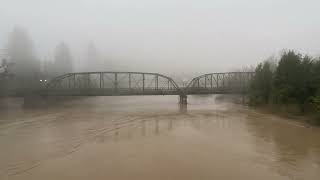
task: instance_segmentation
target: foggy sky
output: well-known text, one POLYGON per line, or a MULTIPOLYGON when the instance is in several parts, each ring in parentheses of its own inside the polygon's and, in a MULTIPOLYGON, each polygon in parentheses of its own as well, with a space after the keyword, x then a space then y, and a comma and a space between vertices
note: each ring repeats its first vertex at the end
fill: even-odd
POLYGON ((139 71, 162 72, 168 74, 191 72, 195 73, 218 72, 225 71, 249 65, 254 65, 285 48, 298 50, 302 53, 320 55, 320 0, 205 0, 66 0, 0 0, 0 49, 4 47, 9 33, 16 26, 25 28, 35 43, 36 52, 41 59, 52 59, 55 47, 59 42, 63 41, 70 45, 74 58, 78 63, 82 60, 84 55, 83 51, 90 42, 94 42, 104 58, 118 71, 139 71))

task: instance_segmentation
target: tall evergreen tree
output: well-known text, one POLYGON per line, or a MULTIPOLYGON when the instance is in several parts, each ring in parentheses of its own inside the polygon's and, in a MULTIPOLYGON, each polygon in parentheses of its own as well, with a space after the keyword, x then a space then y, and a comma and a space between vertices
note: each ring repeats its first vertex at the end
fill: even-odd
POLYGON ((296 53, 293 51, 288 51, 283 54, 279 62, 277 69, 275 73, 275 77, 274 86, 276 90, 275 94, 275 101, 278 102, 288 103, 297 101, 296 97, 298 91, 300 87, 298 86, 300 85, 302 80, 301 73, 301 69, 300 65, 301 61, 301 55, 296 53))
POLYGON ((255 71, 255 75, 251 83, 250 90, 249 88, 250 99, 250 103, 253 104, 264 104, 269 102, 271 96, 272 90, 273 74, 270 63, 266 61, 267 62, 262 63, 258 65, 255 71))
POLYGON ((314 73, 313 72, 314 62, 311 57, 307 56, 304 56, 300 64, 299 79, 297 79, 297 88, 295 94, 297 100, 301 110, 303 112, 305 111, 305 107, 310 100, 311 100, 311 97, 315 95, 316 89, 313 84, 314 73))

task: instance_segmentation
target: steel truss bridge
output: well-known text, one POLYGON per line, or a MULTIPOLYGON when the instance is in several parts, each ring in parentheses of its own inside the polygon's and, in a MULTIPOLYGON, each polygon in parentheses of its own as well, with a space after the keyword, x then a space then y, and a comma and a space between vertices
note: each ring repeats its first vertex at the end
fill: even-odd
POLYGON ((118 96, 141 95, 180 95, 180 103, 187 103, 187 94, 227 94, 229 93, 240 94, 246 93, 248 89, 250 81, 254 75, 254 72, 238 72, 216 73, 206 74, 193 78, 186 87, 179 87, 177 83, 170 77, 156 73, 134 72, 80 72, 78 73, 69 73, 55 78, 49 82, 44 90, 42 90, 40 94, 46 96, 118 96))
POLYGON ((249 87, 250 82, 254 75, 254 72, 229 72, 225 73, 215 73, 205 74, 192 79, 189 83, 188 85, 185 89, 188 95, 189 94, 225 94, 232 93, 237 94, 242 93, 246 93, 249 87))

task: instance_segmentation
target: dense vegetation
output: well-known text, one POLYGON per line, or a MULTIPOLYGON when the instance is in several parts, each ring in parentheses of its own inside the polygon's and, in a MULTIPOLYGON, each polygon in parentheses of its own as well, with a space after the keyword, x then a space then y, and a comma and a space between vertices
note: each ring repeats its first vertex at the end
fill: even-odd
POLYGON ((307 55, 302 55, 291 50, 283 53, 277 63, 270 61, 266 61, 258 65, 255 70, 256 74, 251 83, 249 94, 250 104, 255 106, 262 105, 270 105, 274 107, 287 107, 293 105, 297 107, 300 113, 304 114, 308 112, 317 112, 320 118, 320 59, 313 58, 307 55))

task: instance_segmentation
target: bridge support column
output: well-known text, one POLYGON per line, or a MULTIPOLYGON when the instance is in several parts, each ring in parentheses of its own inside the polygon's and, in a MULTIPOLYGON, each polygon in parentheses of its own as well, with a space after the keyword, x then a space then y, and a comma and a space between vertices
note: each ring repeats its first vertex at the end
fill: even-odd
POLYGON ((187 104, 187 95, 179 95, 179 103, 182 104, 187 104))

